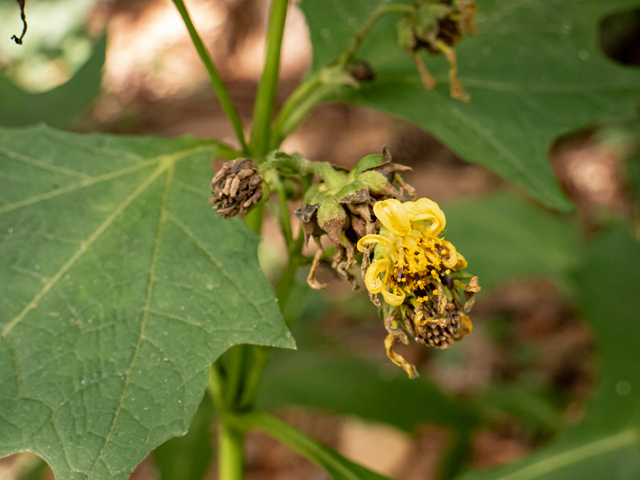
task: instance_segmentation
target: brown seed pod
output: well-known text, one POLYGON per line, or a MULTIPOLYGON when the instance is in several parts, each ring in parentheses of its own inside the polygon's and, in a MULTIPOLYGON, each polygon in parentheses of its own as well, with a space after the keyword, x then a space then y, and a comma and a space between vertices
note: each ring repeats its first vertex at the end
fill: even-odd
POLYGON ((258 173, 258 167, 254 161, 246 158, 240 158, 233 161, 226 162, 216 174, 212 181, 211 187, 213 195, 208 203, 214 205, 218 215, 227 218, 246 213, 263 198, 263 179, 258 173))

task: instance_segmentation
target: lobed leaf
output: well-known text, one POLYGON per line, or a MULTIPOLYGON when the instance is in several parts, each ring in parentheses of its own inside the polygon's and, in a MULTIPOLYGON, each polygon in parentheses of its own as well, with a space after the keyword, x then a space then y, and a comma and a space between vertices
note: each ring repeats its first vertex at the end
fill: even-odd
POLYGON ((638 339, 640 332, 637 313, 640 309, 640 297, 636 294, 640 282, 640 245, 621 227, 600 237, 591 246, 574 278, 580 310, 593 329, 596 336, 600 357, 599 380, 597 388, 584 420, 578 425, 568 428, 551 444, 516 463, 487 473, 470 473, 463 476, 462 480, 529 480, 539 478, 565 480, 591 478, 635 479, 640 477, 640 422, 638 416, 640 409, 640 371, 638 357, 638 339))
POLYGON ((545 277, 560 279, 578 263, 578 227, 576 223, 539 208, 513 194, 499 193, 487 197, 456 202, 443 206, 447 221, 445 238, 453 243, 469 262, 468 271, 479 278, 484 292, 509 279, 526 277, 533 278, 545 277))
POLYGON ((258 239, 239 219, 221 220, 207 204, 211 172, 211 158, 219 148, 217 142, 187 137, 167 139, 68 134, 44 127, 0 131, 0 360, 0 456, 23 450, 33 451, 49 463, 58 479, 126 479, 147 453, 170 437, 185 434, 205 390, 209 365, 229 347, 240 342, 292 348, 295 344, 283 321, 271 289, 260 270, 256 255, 258 239))
MULTIPOLYGON (((637 2, 630 0, 601 1, 593 0, 551 2, 540 0, 514 3, 510 0, 478 0, 479 11, 476 19, 477 35, 464 38, 456 47, 459 79, 472 98, 469 104, 449 98, 448 65, 443 57, 422 57, 439 85, 433 90, 425 90, 413 61, 396 43, 396 27, 401 15, 388 16, 373 27, 355 58, 367 61, 376 73, 376 79, 345 95, 339 99, 390 113, 417 123, 435 135, 464 159, 484 165, 517 184, 552 208, 570 210, 572 206, 559 189, 547 157, 547 149, 556 137, 590 125, 635 117, 635 107, 640 100, 640 71, 618 66, 603 56, 597 42, 598 21, 606 14, 637 6, 637 2)), ((314 54, 313 69, 317 70, 335 61, 372 12, 387 1, 302 0, 301 7, 308 21, 314 54)), ((393 3, 411 3, 404 0, 393 3)))
POLYGON ((44 122, 53 127, 64 128, 70 125, 72 121, 85 111, 100 92, 100 87, 102 79, 102 69, 105 63, 106 47, 106 36, 103 36, 96 44, 90 57, 67 82, 46 92, 38 93, 30 93, 24 91, 13 83, 9 78, 0 76, 0 99, 2 99, 2 108, 0 108, 0 126, 13 127, 26 126, 44 122))

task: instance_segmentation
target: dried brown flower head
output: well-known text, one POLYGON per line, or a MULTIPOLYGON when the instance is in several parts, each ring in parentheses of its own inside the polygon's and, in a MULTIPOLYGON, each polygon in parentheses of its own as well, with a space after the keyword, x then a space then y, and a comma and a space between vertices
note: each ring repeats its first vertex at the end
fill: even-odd
POLYGON ((246 213, 263 198, 263 179, 258 173, 258 167, 254 161, 246 158, 240 158, 233 161, 227 161, 216 174, 211 183, 212 195, 209 204, 213 204, 219 216, 227 218, 246 213))

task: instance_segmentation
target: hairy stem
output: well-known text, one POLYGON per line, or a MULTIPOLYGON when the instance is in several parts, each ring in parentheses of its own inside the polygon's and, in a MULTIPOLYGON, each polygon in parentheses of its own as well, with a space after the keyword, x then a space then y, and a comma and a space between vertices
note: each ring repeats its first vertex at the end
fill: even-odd
POLYGON ((255 103, 251 139, 253 150, 260 157, 266 154, 269 148, 269 139, 279 75, 281 47, 288 5, 288 0, 273 0, 270 16, 267 39, 267 50, 265 64, 258 87, 255 103))
POLYGON ((173 0, 187 28, 192 41, 209 75, 211 83, 217 95, 223 109, 225 113, 231 122, 235 133, 240 143, 243 153, 248 156, 250 152, 245 140, 242 124, 239 115, 221 78, 192 21, 183 0, 173 0))

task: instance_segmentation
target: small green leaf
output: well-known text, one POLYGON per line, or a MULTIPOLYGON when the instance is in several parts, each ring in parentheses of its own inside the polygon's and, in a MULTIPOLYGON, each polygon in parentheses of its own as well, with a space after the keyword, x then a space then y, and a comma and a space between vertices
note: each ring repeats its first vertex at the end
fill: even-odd
POLYGON ((373 155, 368 155, 359 160, 349 174, 349 180, 355 180, 358 176, 358 175, 370 169, 380 166, 382 163, 383 156, 378 154, 373 155))
POLYGON ((445 238, 453 243, 469 262, 468 272, 479 277, 480 284, 485 291, 509 279, 518 278, 561 277, 577 263, 578 229, 576 223, 536 207, 529 202, 512 194, 497 194, 492 196, 442 205, 447 221, 445 238))
POLYGON ((48 461, 58 479, 126 479, 148 452, 167 439, 185 433, 206 388, 209 365, 233 344, 248 343, 292 348, 295 344, 282 319, 273 292, 260 270, 256 253, 258 239, 238 217, 225 222, 207 205, 211 176, 211 159, 217 150, 217 142, 186 137, 166 139, 67 134, 44 127, 0 131, 0 293, 0 456, 29 449, 48 461))
POLYGON ((326 470, 334 480, 391 480, 390 478, 374 472, 347 459, 331 448, 308 436, 287 423, 273 416, 263 412, 256 411, 244 415, 230 416, 229 420, 242 430, 258 429, 263 431, 291 448, 326 470))
POLYGON ((104 35, 96 44, 90 57, 78 70, 69 81, 49 91, 32 94, 24 91, 14 84, 9 78, 0 76, 0 96, 2 103, 0 110, 0 126, 15 127, 33 125, 40 122, 44 122, 51 126, 61 128, 67 127, 75 119, 88 108, 91 103, 99 94, 102 77, 102 69, 105 61, 106 43, 106 38, 104 35))
POLYGON ((600 237, 592 244, 575 276, 575 284, 580 310, 595 332, 600 357, 597 389, 584 419, 579 425, 567 428, 553 443, 514 464, 486 473, 469 473, 461 478, 465 480, 565 480, 593 478, 634 479, 640 478, 640 423, 637 418, 640 407, 640 369, 638 351, 640 298, 637 291, 640 284, 640 246, 622 227, 600 237))
MULTIPOLYGON (((465 37, 455 48, 458 58, 458 78, 471 97, 470 104, 449 97, 448 64, 443 57, 424 56, 425 64, 438 83, 434 90, 425 90, 414 63, 395 41, 400 14, 389 15, 375 25, 365 39, 355 59, 367 61, 376 73, 376 79, 350 91, 343 100, 377 109, 414 121, 435 135, 466 160, 484 165, 519 185, 550 207, 568 210, 573 208, 558 187, 546 154, 551 142, 560 135, 588 126, 633 117, 640 98, 640 71, 614 64, 602 55, 596 38, 598 22, 605 14, 638 6, 635 0, 563 2, 533 0, 515 5, 512 0, 481 0, 476 19, 477 35, 465 37)), ((336 60, 375 9, 388 3, 383 0, 363 2, 335 0, 303 0, 301 7, 308 21, 314 54, 313 70, 318 70, 336 60)))
POLYGON ((432 383, 425 379, 410 380, 401 372, 389 372, 366 361, 351 357, 325 358, 317 353, 306 354, 297 351, 295 357, 283 354, 268 367, 258 401, 262 405, 271 407, 293 405, 325 409, 336 413, 356 415, 364 419, 386 423, 409 432, 413 431, 418 425, 426 423, 455 427, 471 428, 480 422, 477 412, 471 407, 450 399, 432 383))

